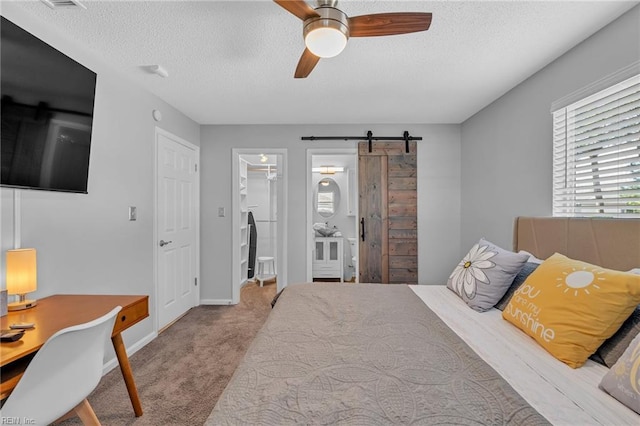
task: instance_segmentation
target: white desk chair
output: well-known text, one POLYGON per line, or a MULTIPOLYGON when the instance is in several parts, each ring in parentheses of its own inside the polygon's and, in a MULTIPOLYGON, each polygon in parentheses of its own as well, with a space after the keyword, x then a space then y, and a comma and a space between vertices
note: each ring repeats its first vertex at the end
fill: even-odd
POLYGON ((122 309, 119 305, 106 315, 86 323, 69 327, 59 331, 50 337, 36 354, 26 369, 22 377, 0 411, 1 418, 16 418, 33 420, 32 425, 47 425, 73 410, 80 418, 85 425, 100 425, 97 418, 86 398, 96 387, 102 376, 105 347, 113 330, 116 314, 122 309))

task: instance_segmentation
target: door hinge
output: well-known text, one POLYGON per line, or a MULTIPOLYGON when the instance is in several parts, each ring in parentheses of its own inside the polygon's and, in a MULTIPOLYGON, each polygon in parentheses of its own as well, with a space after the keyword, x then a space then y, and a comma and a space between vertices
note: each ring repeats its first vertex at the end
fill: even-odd
POLYGON ((197 286, 198 284, 198 278, 196 278, 198 277, 194 278, 194 285, 197 286))
POLYGON ((197 164, 193 165, 195 166, 195 172, 199 171, 198 170, 198 165, 197 164))

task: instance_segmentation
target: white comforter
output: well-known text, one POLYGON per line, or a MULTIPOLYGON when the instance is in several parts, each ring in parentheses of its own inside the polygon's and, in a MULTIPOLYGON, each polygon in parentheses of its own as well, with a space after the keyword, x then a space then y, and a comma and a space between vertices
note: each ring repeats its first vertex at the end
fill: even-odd
POLYGON ((553 357, 528 336, 502 318, 502 312, 496 309, 481 313, 472 310, 459 298, 444 286, 412 286, 410 288, 453 330, 481 357, 509 382, 512 387, 534 408, 552 423, 558 425, 640 425, 640 416, 620 403, 598 388, 598 384, 608 369, 590 360, 581 368, 573 369, 553 357))

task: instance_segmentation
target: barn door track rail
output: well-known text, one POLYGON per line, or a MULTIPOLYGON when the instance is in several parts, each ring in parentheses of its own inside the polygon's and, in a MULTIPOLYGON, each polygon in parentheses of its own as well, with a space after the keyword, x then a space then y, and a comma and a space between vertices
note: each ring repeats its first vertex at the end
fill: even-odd
POLYGON ((405 149, 406 153, 409 153, 409 141, 415 141, 422 140, 422 137, 418 137, 410 136, 408 131, 404 131, 403 136, 399 137, 374 137, 372 131, 368 130, 366 136, 305 136, 301 137, 301 140, 317 141, 324 140, 364 140, 368 141, 368 148, 369 152, 372 152, 372 141, 405 141, 405 149))

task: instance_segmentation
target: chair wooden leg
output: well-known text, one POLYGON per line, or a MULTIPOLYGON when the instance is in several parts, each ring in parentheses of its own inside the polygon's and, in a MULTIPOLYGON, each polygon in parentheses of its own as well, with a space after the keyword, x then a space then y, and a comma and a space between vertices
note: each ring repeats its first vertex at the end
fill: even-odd
POLYGON ((87 399, 85 399, 73 409, 85 426, 99 426, 101 425, 98 419, 89 403, 87 399))

